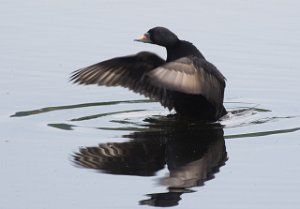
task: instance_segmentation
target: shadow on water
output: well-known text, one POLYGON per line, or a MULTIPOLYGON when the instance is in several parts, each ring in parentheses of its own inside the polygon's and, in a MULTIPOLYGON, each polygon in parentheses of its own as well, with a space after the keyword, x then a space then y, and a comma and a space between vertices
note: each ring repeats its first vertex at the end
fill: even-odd
POLYGON ((223 135, 223 130, 220 124, 202 124, 183 122, 174 120, 164 120, 149 118, 145 120, 149 126, 148 130, 133 132, 122 137, 130 139, 129 141, 121 143, 109 143, 99 144, 98 146, 81 148, 74 156, 74 162, 82 167, 96 169, 106 173, 127 175, 152 176, 158 171, 167 166, 170 175, 161 179, 159 183, 167 187, 168 192, 162 193, 146 194, 150 198, 139 202, 143 205, 162 206, 176 206, 180 200, 183 193, 193 192, 190 188, 203 185, 205 181, 212 179, 214 175, 225 162, 227 158, 225 143, 223 135))
POLYGON ((69 131, 78 128, 92 128, 101 130, 121 131, 125 130, 131 133, 123 136, 128 141, 120 143, 113 142, 100 144, 93 147, 85 147, 73 154, 73 160, 77 166, 88 168, 111 174, 145 176, 153 176, 159 171, 167 167, 169 175, 159 179, 159 184, 165 186, 169 192, 148 194, 148 199, 139 201, 140 205, 162 206, 166 207, 178 205, 183 194, 193 192, 193 187, 202 186, 207 181, 214 178, 220 167, 224 165, 227 159, 227 154, 224 139, 244 138, 255 137, 299 131, 300 127, 266 130, 266 126, 261 126, 268 123, 288 120, 292 121, 299 116, 277 116, 268 109, 258 108, 258 105, 250 103, 226 102, 228 113, 217 123, 209 124, 187 121, 177 120, 172 116, 164 116, 157 112, 148 110, 147 104, 154 101, 148 100, 129 100, 125 101, 100 102, 41 108, 33 110, 17 112, 10 117, 16 118, 57 111, 65 111, 79 108, 109 106, 113 106, 119 111, 103 112, 91 115, 85 115, 78 117, 78 113, 66 122, 48 123, 49 127, 69 131), (244 128, 241 134, 241 127, 256 126, 255 131, 245 133, 244 128), (85 123, 97 119, 99 126, 88 127, 85 123), (234 129, 233 134, 224 136, 223 128, 234 129), (117 105, 126 103, 131 105, 125 107, 117 105), (139 109, 142 102, 145 109, 139 109))

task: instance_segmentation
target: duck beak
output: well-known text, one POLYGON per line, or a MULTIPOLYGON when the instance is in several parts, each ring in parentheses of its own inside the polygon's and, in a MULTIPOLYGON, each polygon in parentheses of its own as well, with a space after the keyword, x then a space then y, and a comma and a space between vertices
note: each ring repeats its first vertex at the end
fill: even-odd
POLYGON ((150 37, 148 33, 146 33, 142 35, 136 39, 133 40, 135 41, 147 43, 151 43, 150 37))

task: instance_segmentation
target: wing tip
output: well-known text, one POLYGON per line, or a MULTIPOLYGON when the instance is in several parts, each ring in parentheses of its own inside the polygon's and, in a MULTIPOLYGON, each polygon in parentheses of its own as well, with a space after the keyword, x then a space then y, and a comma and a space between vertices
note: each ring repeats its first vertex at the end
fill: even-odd
POLYGON ((82 80, 80 76, 81 76, 82 70, 86 69, 85 68, 81 68, 79 69, 74 71, 70 73, 69 82, 74 83, 72 84, 87 85, 87 83, 83 80, 82 80))
POLYGON ((76 70, 70 73, 69 80, 69 82, 76 83, 78 83, 79 82, 78 77, 80 69, 78 70, 76 70))

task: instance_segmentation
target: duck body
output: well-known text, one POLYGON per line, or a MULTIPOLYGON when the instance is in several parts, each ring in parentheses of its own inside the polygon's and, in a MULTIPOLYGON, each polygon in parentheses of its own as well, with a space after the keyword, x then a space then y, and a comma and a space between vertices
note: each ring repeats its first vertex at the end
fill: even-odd
MULTIPOLYGON (((174 103, 174 108, 178 115, 182 117, 189 118, 198 119, 208 121, 214 121, 223 116, 228 113, 227 112, 223 105, 222 109, 217 110, 215 105, 211 104, 206 97, 201 94, 193 94, 185 93, 178 91, 172 92, 174 103)), ((196 71, 197 67, 205 69, 205 73, 209 73, 219 79, 219 83, 224 83, 224 89, 225 87, 225 78, 211 63, 207 62, 205 58, 199 50, 191 43, 187 41, 181 40, 177 40, 179 41, 175 44, 166 48, 167 50, 167 58, 166 62, 172 62, 176 60, 185 57, 193 61, 196 71)))
POLYGON ((104 61, 88 67, 80 69, 74 72, 71 78, 75 83, 84 84, 94 84, 110 86, 122 86, 130 89, 145 96, 159 101, 162 105, 170 110, 174 109, 179 117, 183 118, 200 120, 205 121, 215 121, 227 113, 223 105, 224 91, 226 85, 225 78, 215 66, 206 60, 199 50, 190 42, 178 39, 176 35, 168 29, 161 27, 154 27, 136 40, 142 42, 154 44, 165 47, 167 51, 167 59, 165 60, 153 53, 149 52, 141 52, 134 55, 119 57, 104 61))

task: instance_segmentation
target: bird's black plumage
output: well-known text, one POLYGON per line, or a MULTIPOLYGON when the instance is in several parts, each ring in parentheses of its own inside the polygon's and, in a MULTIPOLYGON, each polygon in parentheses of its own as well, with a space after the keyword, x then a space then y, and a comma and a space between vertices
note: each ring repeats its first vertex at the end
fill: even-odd
POLYGON ((166 61, 155 54, 150 52, 141 52, 134 55, 113 58, 78 70, 74 72, 71 78, 75 83, 84 84, 95 84, 109 86, 122 86, 153 99, 157 100, 165 107, 169 109, 174 109, 180 117, 190 118, 208 121, 215 121, 227 113, 223 105, 224 92, 225 86, 225 78, 215 66, 206 60, 199 50, 191 43, 180 39, 171 31, 163 27, 156 27, 151 29, 145 34, 136 40, 141 42, 150 43, 165 47, 167 51, 167 57, 166 61))

